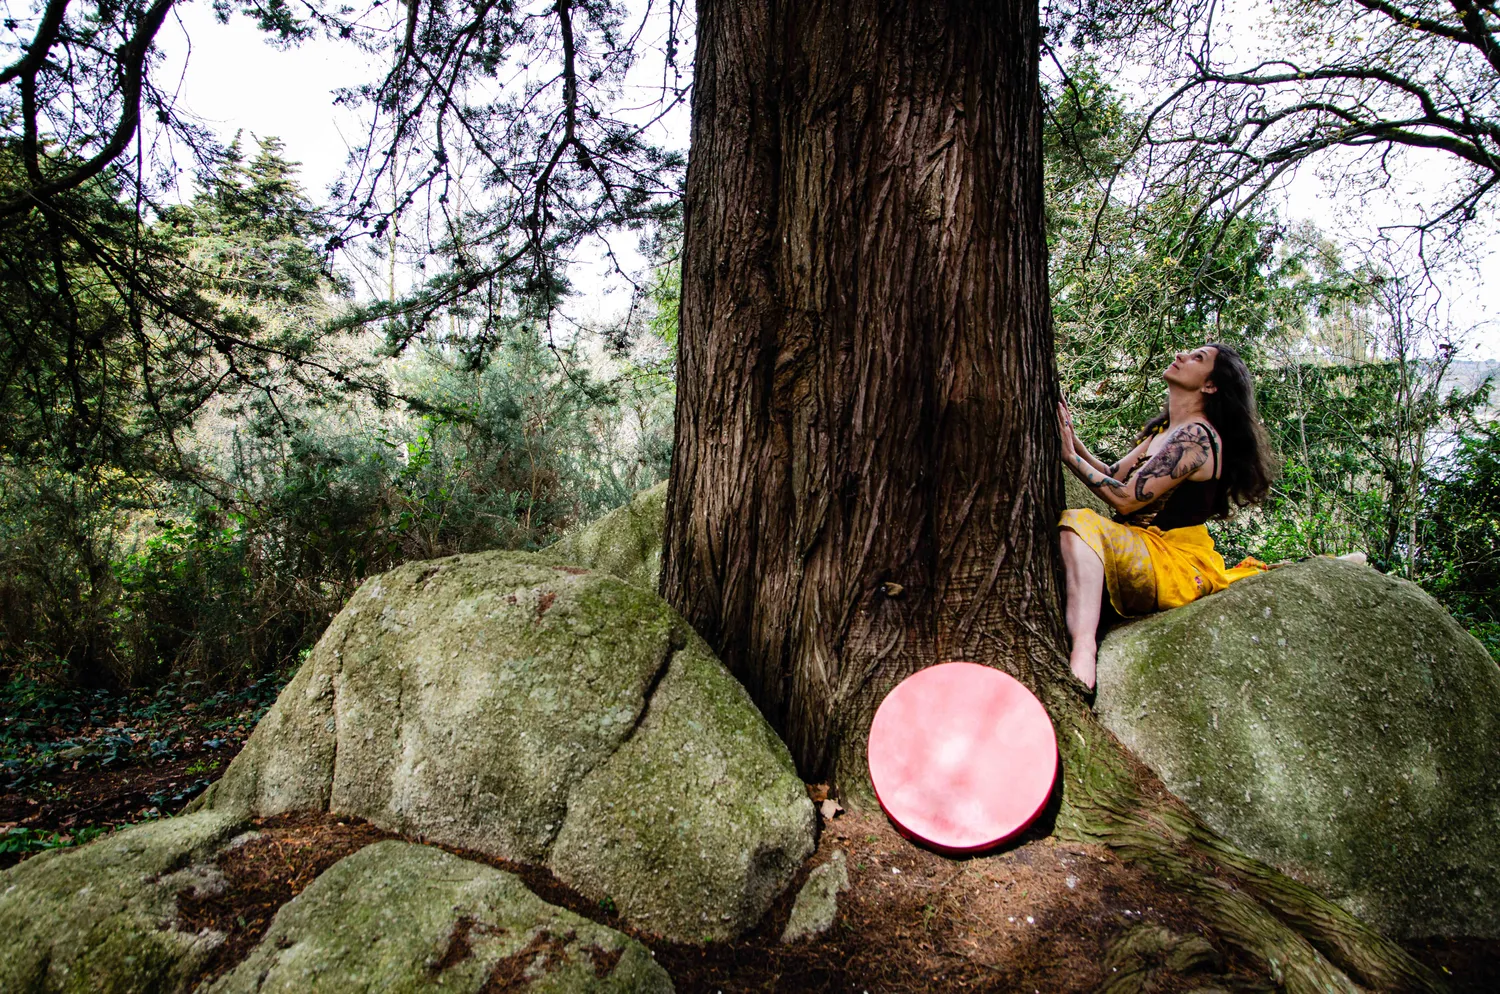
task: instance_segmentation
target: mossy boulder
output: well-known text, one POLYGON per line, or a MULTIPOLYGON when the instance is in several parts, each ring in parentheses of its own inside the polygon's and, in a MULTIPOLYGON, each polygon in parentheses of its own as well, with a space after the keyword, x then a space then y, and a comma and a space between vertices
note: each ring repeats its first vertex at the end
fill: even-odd
POLYGON ((658 934, 689 940, 727 937, 754 924, 812 848, 815 816, 788 754, 747 696, 680 617, 655 594, 606 574, 547 563, 532 554, 494 552, 409 564, 365 583, 340 613, 223 777, 204 797, 203 808, 261 815, 304 809, 359 816, 388 829, 519 861, 545 864, 588 897, 614 902, 627 919, 658 934))
POLYGON ((708 941, 737 932, 758 920, 812 851, 815 812, 782 744, 743 690, 697 635, 686 635, 686 647, 676 653, 647 707, 637 731, 608 762, 597 765, 570 795, 568 815, 550 853, 549 865, 560 878, 586 892, 607 894, 624 917, 651 931, 708 941))
POLYGON ((0 993, 21 994, 168 994, 185 989, 186 981, 224 938, 219 932, 187 933, 176 926, 177 896, 186 893, 212 893, 225 885, 208 859, 242 823, 233 813, 211 812, 152 822, 117 832, 80 849, 55 851, 30 858, 0 875, 0 993))
POLYGON ((636 494, 629 503, 610 512, 584 527, 572 530, 539 554, 546 562, 576 566, 607 573, 650 591, 657 591, 660 572, 668 482, 664 481, 636 494))
POLYGON ((828 860, 812 870, 796 898, 781 937, 782 943, 790 943, 822 934, 834 925, 838 910, 838 895, 850 885, 845 852, 836 848, 828 860))
POLYGON ((1104 723, 1209 825, 1242 848, 1330 896, 1393 937, 1500 937, 1500 717, 1500 670, 1482 647, 1418 586, 1352 563, 1321 557, 1238 582, 1227 590, 1184 607, 1116 628, 1101 644, 1097 706, 1104 723))
POLYGON ((482 989, 591 994, 664 994, 673 990, 669 977, 640 943, 535 897, 514 875, 425 846, 389 841, 372 844, 336 863, 278 911, 263 939, 242 963, 208 988, 207 994, 376 994, 421 994, 426 991, 472 994, 482 989))

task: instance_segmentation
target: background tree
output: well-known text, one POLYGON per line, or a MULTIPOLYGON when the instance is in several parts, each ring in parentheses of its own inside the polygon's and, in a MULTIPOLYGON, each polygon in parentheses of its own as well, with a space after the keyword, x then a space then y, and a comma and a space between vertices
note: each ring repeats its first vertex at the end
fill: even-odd
POLYGON ((1201 209, 1231 221, 1305 162, 1328 170, 1342 196, 1390 188, 1422 163, 1442 162, 1442 181, 1431 184, 1427 205, 1412 212, 1410 226, 1420 234, 1458 235, 1484 215, 1500 180, 1500 14, 1493 0, 1287 0, 1258 22, 1260 46, 1251 27, 1252 9, 1226 7, 1211 0, 1149 0, 1142 2, 1085 1, 1048 4, 1049 39, 1061 50, 1070 42, 1096 49, 1121 64, 1147 68, 1142 83, 1155 97, 1134 128, 1128 145, 1145 182, 1120 187, 1125 198, 1152 200, 1197 178, 1201 209))
MULTIPOLYGON (((205 283, 151 222, 161 207, 154 198, 173 183, 179 167, 169 152, 182 147, 204 171, 213 172, 216 151, 205 132, 180 118, 169 96, 152 83, 153 45, 173 2, 88 4, 51 0, 28 16, 8 18, 0 56, 0 166, 0 262, 8 292, 7 319, 0 328, 0 419, 21 448, 42 446, 72 466, 161 464, 178 449, 177 435, 212 398, 227 392, 258 392, 269 402, 286 385, 289 366, 298 366, 306 379, 353 383, 378 393, 383 385, 354 366, 328 362, 304 333, 292 335, 243 312, 224 312, 205 283)), ((304 32, 282 6, 260 10, 261 27, 288 41, 304 32)))

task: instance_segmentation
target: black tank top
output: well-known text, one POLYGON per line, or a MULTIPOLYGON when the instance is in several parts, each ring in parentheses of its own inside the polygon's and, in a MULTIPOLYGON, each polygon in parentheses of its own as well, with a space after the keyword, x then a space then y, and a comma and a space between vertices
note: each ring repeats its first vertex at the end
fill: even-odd
MULTIPOLYGON (((1141 508, 1127 515, 1118 515, 1115 521, 1142 527, 1153 525, 1164 531, 1177 528, 1204 524, 1217 513, 1221 481, 1219 477, 1219 455, 1217 437, 1211 426, 1205 423, 1209 436, 1214 468, 1214 478, 1204 481, 1186 480, 1169 491, 1164 499, 1141 508)), ((1142 460, 1127 477, 1133 476, 1147 460, 1142 460)))

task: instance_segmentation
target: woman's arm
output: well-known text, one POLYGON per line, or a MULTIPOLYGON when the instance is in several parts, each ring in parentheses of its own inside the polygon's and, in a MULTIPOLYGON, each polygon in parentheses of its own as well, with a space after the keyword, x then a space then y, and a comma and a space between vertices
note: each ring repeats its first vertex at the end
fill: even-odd
MULTIPOLYGON (((1086 463, 1105 477, 1123 480, 1142 459, 1151 441, 1149 437, 1143 440, 1128 454, 1112 465, 1105 464, 1077 437, 1073 427, 1071 411, 1065 401, 1060 404, 1060 416, 1066 427, 1066 434, 1072 437, 1073 450, 1084 459, 1086 463)), ((1065 441, 1064 454, 1065 459, 1070 454, 1065 441)))
POLYGON ((1063 460, 1066 467, 1071 471, 1095 493, 1113 507, 1116 500, 1128 498, 1128 491, 1124 483, 1112 477, 1098 461, 1077 438, 1073 428, 1071 414, 1065 403, 1059 403, 1058 411, 1063 460))
POLYGON ((1127 514, 1153 503, 1205 465, 1210 457, 1210 437, 1207 429, 1197 422, 1184 426, 1172 434, 1164 446, 1142 466, 1131 487, 1110 475, 1102 473, 1086 463, 1076 448, 1069 449, 1070 428, 1065 428, 1064 451, 1065 464, 1097 495, 1118 512, 1127 514))
POLYGON ((1064 453, 1064 465, 1098 496, 1111 506, 1121 510, 1118 502, 1129 499, 1129 491, 1124 483, 1095 468, 1086 461, 1081 453, 1076 450, 1064 453))
POLYGON ((1145 458, 1153 436, 1149 436, 1140 442, 1128 453, 1114 464, 1107 466, 1099 465, 1105 474, 1116 479, 1126 480, 1134 470, 1145 458))

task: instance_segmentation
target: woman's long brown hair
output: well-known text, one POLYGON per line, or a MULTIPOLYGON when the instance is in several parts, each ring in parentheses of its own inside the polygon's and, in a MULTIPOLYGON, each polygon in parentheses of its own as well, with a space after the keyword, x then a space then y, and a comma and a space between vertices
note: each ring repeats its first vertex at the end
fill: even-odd
MULTIPOLYGON (((1252 376, 1237 350, 1223 343, 1209 342, 1207 346, 1217 349, 1214 367, 1209 378, 1216 387, 1215 391, 1204 394, 1205 415, 1220 437, 1221 486, 1216 499, 1215 517, 1228 517, 1231 503, 1237 508, 1257 504, 1265 498, 1275 477, 1274 458, 1268 437, 1258 415, 1252 376)), ((1144 426, 1141 439, 1153 435, 1169 422, 1169 411, 1165 408, 1144 426)))

